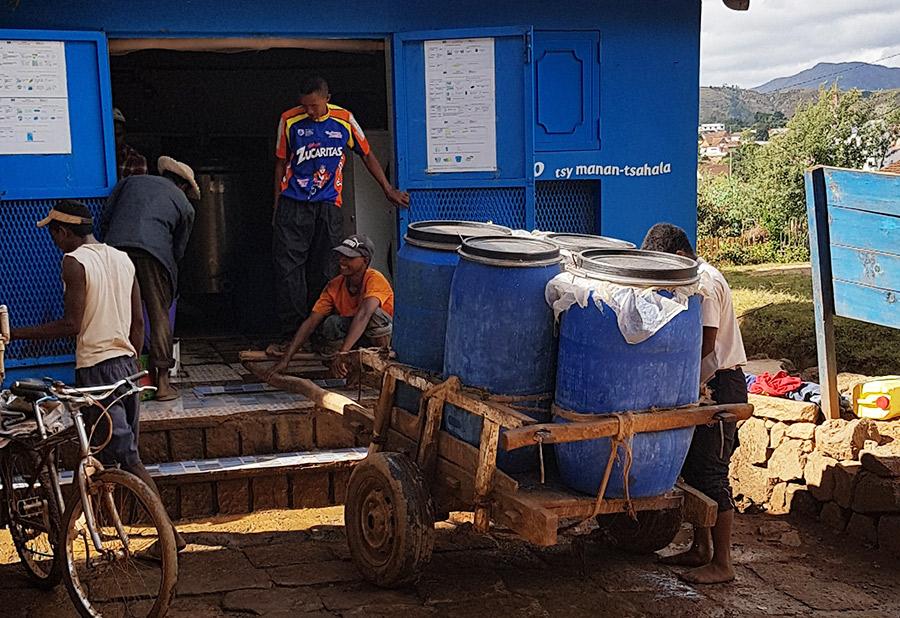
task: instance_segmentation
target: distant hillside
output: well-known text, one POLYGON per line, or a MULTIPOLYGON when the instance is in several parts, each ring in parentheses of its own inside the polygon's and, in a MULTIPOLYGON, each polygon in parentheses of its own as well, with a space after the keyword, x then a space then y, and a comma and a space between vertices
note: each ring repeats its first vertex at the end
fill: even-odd
POLYGON ((857 89, 867 91, 891 90, 900 88, 900 69, 859 62, 846 62, 844 63, 820 63, 809 69, 788 77, 778 78, 751 89, 761 93, 769 93, 779 90, 798 89, 816 90, 822 85, 829 87, 836 82, 841 90, 857 89))
MULTIPOLYGON (((702 87, 700 93, 700 123, 726 123, 730 128, 751 126, 757 113, 769 114, 780 112, 788 118, 792 117, 800 103, 816 100, 818 93, 814 90, 791 90, 766 93, 726 86, 722 87, 702 87)), ((882 92, 864 93, 865 100, 876 107, 876 113, 883 113, 892 108, 900 107, 900 89, 882 92)))

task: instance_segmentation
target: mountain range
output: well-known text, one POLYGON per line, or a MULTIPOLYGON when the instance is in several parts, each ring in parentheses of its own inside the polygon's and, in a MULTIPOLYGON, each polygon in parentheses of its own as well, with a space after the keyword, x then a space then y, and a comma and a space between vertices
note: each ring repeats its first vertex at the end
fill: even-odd
POLYGON ((829 87, 836 82, 841 90, 857 89, 865 91, 891 90, 900 88, 900 67, 896 68, 860 62, 846 62, 842 63, 821 63, 791 76, 774 79, 750 89, 765 94, 780 91, 795 89, 817 90, 821 86, 829 87))

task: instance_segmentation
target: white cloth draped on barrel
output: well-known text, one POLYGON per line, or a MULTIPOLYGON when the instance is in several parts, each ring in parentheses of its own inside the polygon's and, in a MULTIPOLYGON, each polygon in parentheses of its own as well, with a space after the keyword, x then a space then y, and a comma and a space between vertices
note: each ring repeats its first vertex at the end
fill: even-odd
POLYGON ((582 276, 567 270, 550 281, 545 290, 546 301, 552 308, 557 322, 562 313, 576 303, 584 309, 592 299, 596 308, 602 312, 604 303, 615 312, 620 331, 628 343, 637 344, 647 340, 680 313, 688 308, 688 299, 699 292, 698 283, 674 287, 651 285, 647 287, 627 285, 582 276), (661 289, 671 293, 671 298, 658 293, 661 289))

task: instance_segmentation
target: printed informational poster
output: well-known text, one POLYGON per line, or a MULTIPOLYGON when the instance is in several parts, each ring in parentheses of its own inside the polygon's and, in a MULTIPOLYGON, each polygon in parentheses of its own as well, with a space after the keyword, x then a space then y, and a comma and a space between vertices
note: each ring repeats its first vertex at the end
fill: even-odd
POLYGON ((26 41, 0 40, 0 155, 19 154, 71 154, 71 140, 64 42, 58 41, 26 41))
POLYGON ((490 38, 434 40, 424 42, 425 66, 427 149, 428 156, 427 171, 431 173, 493 171, 497 170, 494 39, 490 38))

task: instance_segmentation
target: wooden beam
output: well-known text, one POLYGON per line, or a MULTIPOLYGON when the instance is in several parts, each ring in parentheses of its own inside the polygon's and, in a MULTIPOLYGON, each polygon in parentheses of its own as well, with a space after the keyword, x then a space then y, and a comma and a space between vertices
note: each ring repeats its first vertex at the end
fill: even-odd
POLYGON ((434 478, 438 454, 438 440, 443 413, 444 401, 443 397, 433 397, 426 403, 425 421, 419 442, 417 457, 417 461, 427 482, 434 478))
POLYGON ((839 395, 837 390, 834 327, 834 297, 831 258, 827 195, 824 168, 818 167, 806 172, 805 177, 810 250, 810 258, 812 266, 812 286, 820 385, 822 389, 821 406, 826 419, 840 419, 839 395))
POLYGON ((383 374, 381 391, 374 410, 373 438, 368 450, 370 454, 383 450, 380 442, 385 436, 391 424, 391 419, 393 411, 393 404, 396 381, 394 377, 388 373, 383 374))
POLYGON ((360 406, 357 402, 343 395, 324 389, 308 379, 276 373, 271 376, 267 375, 271 363, 243 362, 244 366, 258 378, 282 390, 302 395, 314 402, 319 407, 342 415, 347 406, 360 406))
POLYGON ((718 504, 713 500, 698 490, 687 484, 679 481, 675 486, 684 494, 683 513, 683 520, 692 524, 696 527, 710 528, 714 526, 717 520, 718 510, 718 504))
POLYGON ((545 547, 556 545, 558 540, 559 516, 545 507, 538 501, 522 493, 511 493, 498 491, 494 493, 493 518, 497 524, 509 528, 525 540, 535 545, 545 547))
MULTIPOLYGON (((564 443, 615 436, 619 430, 619 423, 615 417, 610 415, 597 415, 597 421, 584 422, 535 424, 505 431, 500 435, 500 447, 508 451, 537 444, 535 437, 540 431, 544 444, 564 443)), ((734 415, 732 420, 745 420, 752 416, 753 406, 749 404, 723 404, 716 405, 632 413, 634 433, 670 430, 710 423, 718 413, 734 415)))
POLYGON ((496 469, 496 465, 500 427, 497 423, 484 419, 481 433, 477 467, 475 477, 475 498, 474 525, 476 530, 483 533, 488 533, 490 526, 490 507, 487 501, 493 487, 493 479, 496 469))
MULTIPOLYGON (((239 352, 239 359, 242 363, 247 362, 274 362, 281 360, 282 356, 270 356, 265 351, 259 350, 248 350, 239 352)), ((291 361, 311 361, 324 362, 325 358, 321 355, 310 352, 298 352, 292 357, 291 361)))

